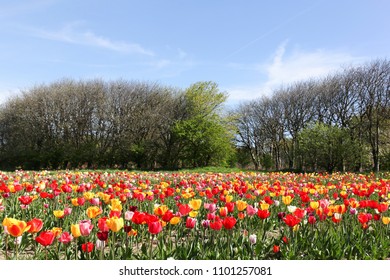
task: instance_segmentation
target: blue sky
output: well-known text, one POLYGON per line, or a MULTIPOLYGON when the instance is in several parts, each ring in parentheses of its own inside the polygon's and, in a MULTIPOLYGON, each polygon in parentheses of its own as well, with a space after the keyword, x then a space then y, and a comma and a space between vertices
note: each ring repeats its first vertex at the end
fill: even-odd
POLYGON ((314 77, 320 77, 346 66, 363 63, 379 58, 390 59, 390 16, 390 1, 386 0, 298 0, 292 1, 272 0, 249 0, 245 1, 221 0, 137 0, 84 0, 80 1, 60 0, 32 0, 10 1, 0 0, 0 102, 34 85, 56 81, 62 78, 86 79, 101 78, 105 80, 125 79, 157 82, 163 85, 185 88, 198 81, 215 81, 222 91, 226 91, 232 104, 247 99, 253 99, 284 85, 314 77))

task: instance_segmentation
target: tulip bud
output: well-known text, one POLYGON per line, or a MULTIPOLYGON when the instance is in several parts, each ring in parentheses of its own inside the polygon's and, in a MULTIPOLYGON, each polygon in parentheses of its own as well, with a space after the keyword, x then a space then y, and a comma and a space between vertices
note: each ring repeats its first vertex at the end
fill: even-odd
POLYGON ((253 234, 249 236, 250 245, 251 244, 253 245, 256 244, 257 240, 257 235, 255 234, 253 234))

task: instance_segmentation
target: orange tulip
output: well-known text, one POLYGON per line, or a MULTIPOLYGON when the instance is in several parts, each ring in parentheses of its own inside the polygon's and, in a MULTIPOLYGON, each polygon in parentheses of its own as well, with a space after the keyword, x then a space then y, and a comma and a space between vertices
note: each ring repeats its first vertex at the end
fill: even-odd
POLYGON ((88 207, 86 211, 87 216, 91 219, 95 218, 101 214, 102 213, 102 209, 97 206, 90 206, 92 207, 88 207))
POLYGON ((53 227, 51 231, 54 235, 56 237, 60 236, 62 233, 62 228, 57 227, 53 227))
POLYGON ((12 218, 5 218, 3 221, 3 226, 6 227, 7 232, 14 237, 18 237, 22 235, 22 234, 30 229, 30 225, 26 225, 28 224, 24 221, 19 220, 12 218))
POLYGON ((164 205, 160 205, 154 208, 154 214, 158 216, 164 216, 165 213, 169 210, 168 206, 164 205))

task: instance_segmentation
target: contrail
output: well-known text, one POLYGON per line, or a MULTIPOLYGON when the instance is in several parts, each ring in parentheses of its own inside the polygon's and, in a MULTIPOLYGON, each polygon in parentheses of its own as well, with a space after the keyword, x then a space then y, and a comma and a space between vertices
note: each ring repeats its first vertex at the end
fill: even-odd
POLYGON ((277 25, 265 33, 244 45, 238 49, 229 54, 223 58, 224 60, 231 57, 236 54, 240 52, 256 42, 268 36, 278 30, 282 27, 299 17, 305 14, 310 11, 313 7, 323 1, 320 1, 294 15, 281 23, 277 25))

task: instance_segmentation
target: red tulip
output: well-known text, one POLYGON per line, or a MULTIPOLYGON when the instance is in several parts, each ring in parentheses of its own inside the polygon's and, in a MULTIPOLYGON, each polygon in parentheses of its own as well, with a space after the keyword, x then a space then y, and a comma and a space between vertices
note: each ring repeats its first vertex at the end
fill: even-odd
POLYGON ((17 199, 24 205, 27 205, 31 203, 33 201, 32 197, 28 196, 21 196, 17 199))
POLYGON ((263 210, 259 209, 257 213, 257 215, 259 218, 264 220, 265 219, 269 217, 270 216, 270 212, 267 210, 263 210))
POLYGON ((42 229, 43 225, 43 221, 41 219, 35 218, 27 222, 27 226, 31 226, 30 227, 28 231, 30 233, 37 233, 42 229))
POLYGON ((275 254, 279 252, 280 252, 280 246, 274 245, 273 247, 273 251, 275 254))
POLYGON ((141 212, 135 211, 131 220, 133 223, 137 224, 141 224, 145 222, 145 213, 141 212))
POLYGON ((189 214, 189 211, 190 213, 192 209, 191 208, 188 204, 180 204, 179 207, 179 211, 182 216, 185 216, 189 214))
POLYGON ((90 242, 87 242, 81 245, 81 247, 83 252, 88 252, 88 253, 92 252, 93 248, 94 248, 94 244, 90 242))
POLYGON ((168 222, 172 219, 174 215, 171 210, 167 210, 169 211, 166 211, 162 217, 162 219, 164 222, 168 222))
POLYGON ((162 231, 162 226, 160 221, 156 221, 148 223, 148 231, 152 234, 157 234, 162 231))
POLYGON ((287 214, 283 219, 283 220, 289 227, 293 227, 298 224, 299 224, 301 220, 292 214, 287 214))
POLYGON ((79 206, 83 206, 85 203, 85 198, 83 197, 78 197, 77 199, 77 203, 79 206))
POLYGON ((42 231, 35 239, 38 243, 45 247, 51 245, 53 242, 55 238, 55 236, 53 232, 51 231, 42 231))
POLYGON ((312 216, 312 215, 308 217, 308 223, 311 224, 315 224, 316 220, 315 216, 312 216))
POLYGON ((103 231, 99 231, 98 233, 97 231, 97 235, 98 239, 102 241, 106 241, 108 238, 108 231, 104 231, 103 233, 103 231))
POLYGON ((378 205, 377 210, 381 213, 382 213, 388 210, 388 204, 384 203, 382 203, 378 205))
POLYGON ((305 215, 306 214, 306 210, 298 208, 294 211, 294 214, 297 218, 302 219, 305 215))
POLYGON ((100 231, 104 232, 108 232, 109 230, 109 228, 106 221, 107 221, 108 218, 107 217, 103 217, 98 219, 98 227, 100 231))
POLYGON ((233 212, 235 207, 235 203, 231 202, 226 202, 225 205, 227 207, 228 213, 232 213, 233 212))
POLYGON ((368 217, 367 213, 359 213, 358 216, 358 220, 362 225, 367 223, 369 220, 369 215, 368 217))
POLYGON ((186 228, 187 228, 191 229, 195 227, 196 223, 197 220, 195 218, 187 217, 186 222, 186 228))
POLYGON ((214 229, 212 230, 217 230, 217 231, 221 229, 223 225, 222 222, 218 216, 217 216, 215 220, 211 221, 210 222, 210 228, 214 229))
POLYGON ((224 227, 224 228, 229 230, 233 228, 234 227, 236 223, 236 219, 233 217, 228 216, 230 217, 225 217, 222 221, 222 223, 224 227))
POLYGON ((150 213, 145 213, 145 217, 144 219, 147 224, 154 222, 160 221, 158 217, 156 215, 148 214, 150 213))

